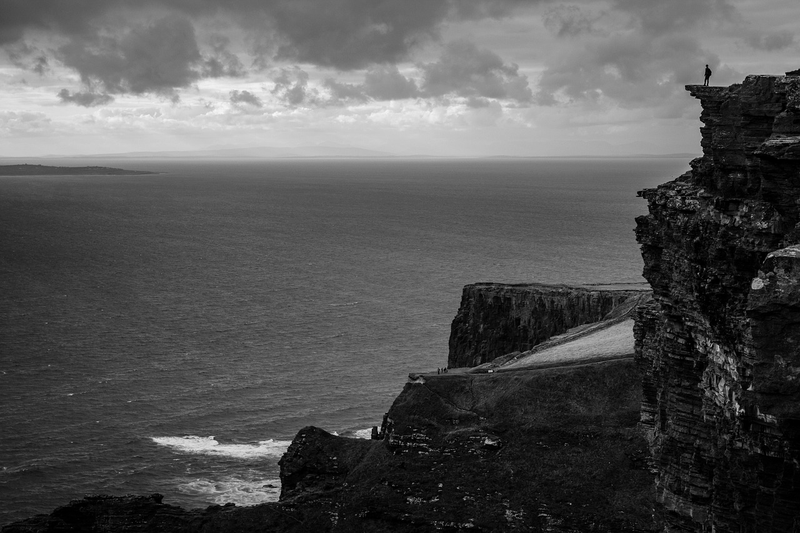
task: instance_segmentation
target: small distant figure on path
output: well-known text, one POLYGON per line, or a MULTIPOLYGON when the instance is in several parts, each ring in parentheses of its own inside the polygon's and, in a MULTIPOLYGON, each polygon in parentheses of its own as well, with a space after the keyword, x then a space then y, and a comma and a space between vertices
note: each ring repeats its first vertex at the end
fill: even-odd
POLYGON ((441 369, 437 367, 437 374, 441 374, 441 369))
POLYGON ((712 74, 712 72, 708 65, 709 64, 706 64, 704 74, 704 86, 708 86, 709 85, 709 81, 712 74))

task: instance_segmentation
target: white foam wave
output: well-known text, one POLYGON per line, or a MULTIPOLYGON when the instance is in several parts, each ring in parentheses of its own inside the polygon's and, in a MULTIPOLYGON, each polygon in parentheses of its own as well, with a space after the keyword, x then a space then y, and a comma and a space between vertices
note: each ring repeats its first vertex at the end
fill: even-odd
POLYGON ((188 453, 230 457, 240 459, 251 459, 263 457, 275 457, 280 458, 286 451, 291 442, 270 439, 253 444, 221 444, 212 436, 207 437, 191 436, 181 437, 153 437, 152 440, 157 444, 169 447, 181 452, 188 453))
POLYGON ((329 304, 330 307, 348 307, 357 305, 361 302, 355 301, 354 302, 336 303, 329 304))
POLYGON ((181 484, 177 488, 179 492, 189 495, 203 497, 208 501, 218 504, 232 503, 242 506, 256 505, 261 503, 278 501, 280 493, 280 481, 271 479, 265 480, 246 480, 234 477, 227 477, 220 480, 198 479, 181 484))
POLYGON ((372 437, 372 428, 370 428, 366 429, 356 430, 354 433, 354 437, 361 439, 371 439, 372 437))

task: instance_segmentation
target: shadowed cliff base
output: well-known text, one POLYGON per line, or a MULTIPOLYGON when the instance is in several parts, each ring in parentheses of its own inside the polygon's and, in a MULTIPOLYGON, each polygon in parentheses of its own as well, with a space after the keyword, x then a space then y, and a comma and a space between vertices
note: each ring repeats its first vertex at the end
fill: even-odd
POLYGON ((632 360, 603 362, 576 368, 515 371, 504 374, 470 374, 433 376, 423 382, 408 383, 390 409, 381 440, 360 440, 337 437, 311 426, 300 431, 281 462, 283 489, 280 503, 241 508, 229 506, 187 511, 160 502, 160 497, 91 498, 2 529, 4 533, 43 531, 200 531, 204 532, 293 531, 375 532, 448 531, 545 531, 656 532, 662 529, 652 513, 655 492, 646 459, 647 445, 638 428, 640 398, 640 374, 632 360))
POLYGON ((661 519, 653 514, 655 491, 645 455, 647 444, 638 428, 642 376, 632 359, 633 350, 632 313, 650 294, 638 290, 635 297, 613 309, 602 322, 579 326, 522 355, 517 353, 474 369, 456 369, 445 374, 413 374, 385 417, 377 440, 345 439, 310 426, 300 431, 281 461, 282 501, 250 507, 212 506, 205 510, 185 510, 162 503, 160 497, 93 497, 3 529, 3 533, 82 530, 91 531, 335 531, 339 532, 426 531, 543 531, 659 532, 661 519), (598 340, 608 336, 612 332, 614 350, 598 340))

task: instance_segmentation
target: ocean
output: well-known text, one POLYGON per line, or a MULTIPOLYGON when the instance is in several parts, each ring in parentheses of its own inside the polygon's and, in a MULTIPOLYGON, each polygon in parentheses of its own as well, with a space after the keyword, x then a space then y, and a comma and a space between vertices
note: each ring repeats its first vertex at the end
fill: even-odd
POLYGON ((477 282, 610 283, 641 282, 642 263, 634 236, 634 218, 647 208, 635 191, 667 181, 688 170, 688 158, 625 159, 363 160, 190 161, 154 160, 71 162, 156 171, 162 174, 138 176, 0 177, 0 524, 47 511, 87 494, 163 493, 165 502, 191 508, 229 502, 245 505, 278 499, 278 461, 298 429, 311 424, 342 435, 368 437, 412 372, 446 366, 448 336, 464 285, 477 282))

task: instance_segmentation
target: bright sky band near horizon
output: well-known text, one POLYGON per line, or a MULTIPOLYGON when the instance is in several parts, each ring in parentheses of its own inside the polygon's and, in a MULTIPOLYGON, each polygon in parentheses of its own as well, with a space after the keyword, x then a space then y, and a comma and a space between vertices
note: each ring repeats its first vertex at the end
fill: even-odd
POLYGON ((791 0, 238 0, 0 0, 0 157, 18 157, 261 147, 342 146, 401 156, 605 156, 699 152, 699 104, 683 90, 686 84, 701 84, 706 63, 713 69, 711 85, 737 84, 748 74, 779 74, 800 68, 800 2, 791 0))

